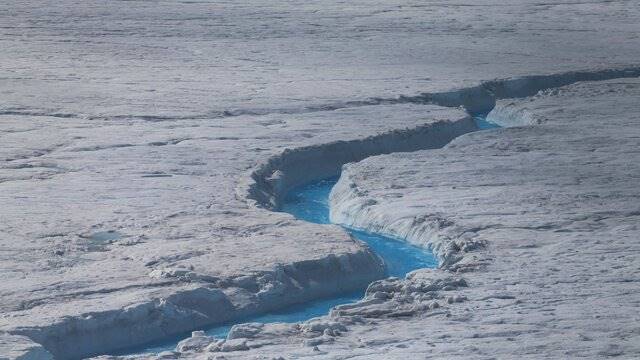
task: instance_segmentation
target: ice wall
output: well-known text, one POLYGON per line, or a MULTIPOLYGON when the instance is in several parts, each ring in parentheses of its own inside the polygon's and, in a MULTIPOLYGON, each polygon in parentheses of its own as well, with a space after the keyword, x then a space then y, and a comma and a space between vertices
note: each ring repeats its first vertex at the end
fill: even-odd
MULTIPOLYGON (((359 252, 331 255, 319 260, 302 261, 278 267, 275 271, 250 274, 233 279, 224 284, 213 285, 209 288, 194 285, 181 292, 150 302, 145 301, 127 308, 85 314, 82 318, 68 317, 50 326, 19 328, 12 333, 25 336, 40 344, 57 359, 76 359, 121 349, 187 332, 195 328, 202 328, 234 319, 248 316, 323 297, 331 296, 337 293, 346 293, 364 288, 371 282, 384 276, 384 268, 378 257, 365 247, 359 252)), ((31 349, 31 353, 39 349, 31 349)))
POLYGON ((441 147, 459 135, 476 130, 473 120, 468 116, 455 120, 437 122, 423 125, 412 129, 404 129, 352 141, 340 141, 319 145, 285 150, 281 155, 273 157, 253 171, 248 179, 238 187, 238 195, 246 198, 253 204, 270 209, 277 209, 288 190, 313 180, 338 175, 343 164, 359 161, 370 156, 395 152, 407 152, 441 147))

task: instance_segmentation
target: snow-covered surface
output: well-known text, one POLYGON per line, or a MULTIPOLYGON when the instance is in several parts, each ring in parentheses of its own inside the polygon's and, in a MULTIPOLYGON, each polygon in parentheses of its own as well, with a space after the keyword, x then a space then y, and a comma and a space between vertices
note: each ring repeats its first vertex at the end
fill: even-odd
MULTIPOLYGON (((493 97, 522 91, 519 80, 476 87, 483 80, 588 69, 632 68, 640 57, 639 7, 636 1, 553 1, 361 2, 308 2, 104 1, 7 1, 0 4, 0 211, 0 356, 41 356, 43 349, 27 339, 3 332, 29 335, 59 358, 111 350, 221 320, 364 285, 381 274, 379 261, 336 227, 307 224, 271 211, 289 187, 336 170, 343 163, 378 153, 434 147, 473 128, 461 110, 419 104, 427 101, 485 111, 493 105, 493 97), (457 121, 429 127, 434 120, 457 121)), ((370 334, 363 351, 393 343, 401 353, 405 342, 427 334, 420 316, 401 335, 385 335, 385 328, 361 327, 352 332, 370 334)), ((264 351, 282 354, 313 351, 313 347, 300 349, 298 337, 282 337, 295 325, 267 326, 283 344, 264 351)), ((574 75, 523 80, 544 86, 585 77, 574 75)), ((420 293, 425 299, 445 296, 405 286, 404 280, 389 292, 420 293)), ((464 345, 450 341, 449 350, 467 352, 464 345)), ((521 345, 514 342, 501 345, 505 354, 521 345)), ((631 284, 612 282, 600 287, 625 288, 631 284)), ((580 143, 596 143, 606 135, 595 135, 580 143)), ((227 349, 244 348, 241 340, 227 345, 227 349)), ((447 318, 433 325, 447 331, 447 318)), ((343 353, 354 344, 344 340, 343 353)), ((458 284, 456 278, 441 283, 458 284)), ((624 71, 609 75, 630 76, 624 71)))
POLYGON ((619 66, 637 62, 640 53, 637 21, 639 9, 637 1, 536 1, 460 0, 443 2, 415 0, 324 2, 292 1, 281 3, 265 0, 212 2, 208 1, 118 1, 81 0, 43 1, 3 1, 0 7, 2 62, 1 111, 6 114, 104 117, 114 119, 137 117, 153 120, 197 117, 206 119, 240 111, 271 112, 300 110, 310 106, 320 107, 376 97, 393 97, 474 85, 478 80, 574 70, 594 66, 619 66))
MULTIPOLYGON (((640 287, 640 189, 638 185, 640 170, 640 79, 584 83, 544 92, 530 98, 498 102, 495 112, 516 114, 526 112, 541 125, 478 132, 459 137, 444 149, 374 157, 346 167, 332 194, 332 219, 337 222, 407 237, 411 241, 434 246, 442 257, 455 256, 446 269, 464 273, 469 289, 464 293, 469 299, 448 324, 415 319, 429 329, 428 341, 437 344, 429 353, 450 356, 462 346, 464 357, 475 358, 492 355, 498 358, 525 355, 541 358, 618 355, 628 358, 640 357, 640 336, 638 332, 640 287)), ((412 343, 407 351, 413 352, 425 344, 412 343)), ((384 332, 388 327, 381 325, 379 331, 384 332)))
POLYGON ((640 335, 638 331, 640 286, 639 225, 640 123, 640 78, 582 83, 540 93, 530 98, 498 102, 498 112, 516 113, 526 110, 541 123, 537 125, 476 132, 461 136, 443 149, 377 156, 346 166, 332 194, 333 219, 374 231, 409 237, 410 241, 435 246, 446 260, 441 270, 418 269, 405 278, 374 281, 362 302, 335 307, 329 316, 298 324, 248 324, 235 326, 226 340, 206 339, 196 334, 177 347, 183 352, 165 353, 165 358, 193 358, 222 356, 226 359, 270 359, 311 357, 323 359, 365 358, 370 359, 409 358, 601 358, 615 356, 631 360, 640 356, 640 335))
MULTIPOLYGON (((59 119, 39 119, 26 131, 3 133, 2 158, 7 159, 2 170, 3 251, 2 322, 3 329, 35 327, 18 331, 47 342, 47 347, 71 347, 57 353, 81 348, 76 341, 97 349, 108 341, 107 328, 122 345, 135 340, 131 333, 148 340, 261 309, 365 286, 383 273, 377 258, 337 227, 316 225, 294 220, 293 216, 248 206, 245 198, 236 198, 235 188, 253 165, 288 146, 328 143, 337 140, 358 139, 397 128, 413 128, 441 118, 460 118, 462 124, 472 124, 460 110, 412 105, 395 105, 292 116, 245 116, 229 119, 160 122, 59 119), (184 303, 194 292, 207 299, 203 304, 184 303)), ((23 119, 8 120, 3 124, 17 128, 25 125, 23 119)))

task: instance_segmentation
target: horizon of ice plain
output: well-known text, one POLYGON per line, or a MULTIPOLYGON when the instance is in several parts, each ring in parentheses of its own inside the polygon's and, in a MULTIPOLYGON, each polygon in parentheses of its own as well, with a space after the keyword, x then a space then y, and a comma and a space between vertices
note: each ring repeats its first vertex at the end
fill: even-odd
POLYGON ((25 1, 0 3, 0 204, 0 359, 158 358, 375 359, 427 358, 639 358, 639 178, 640 5, 633 1, 358 1, 346 2, 81 1, 64 0, 56 2, 25 1), (404 276, 388 277, 390 261, 345 228, 405 241, 401 248, 431 252, 439 267, 415 269, 404 276), (281 211, 294 190, 339 175, 335 186, 325 198, 330 224, 316 224, 281 211), (143 354, 131 350, 180 338, 176 347, 143 354), (201 331, 226 325, 222 333, 201 331))

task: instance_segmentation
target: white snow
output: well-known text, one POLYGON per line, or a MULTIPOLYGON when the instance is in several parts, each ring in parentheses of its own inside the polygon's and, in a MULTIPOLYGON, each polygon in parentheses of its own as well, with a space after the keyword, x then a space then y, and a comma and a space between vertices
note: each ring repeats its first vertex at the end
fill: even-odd
MULTIPOLYGON (((640 340, 637 330, 640 289, 639 231, 640 193, 638 186, 640 147, 639 108, 640 78, 583 83, 542 92, 530 98, 499 101, 495 112, 517 114, 525 109, 538 119, 544 119, 540 125, 485 131, 461 136, 443 149, 372 157, 359 163, 346 166, 331 198, 334 219, 349 225, 405 237, 410 241, 430 246, 445 259, 444 271, 462 273, 470 288, 463 293, 468 299, 448 325, 423 319, 409 320, 438 331, 425 336, 439 344, 430 354, 449 358, 460 343, 466 344, 465 352, 456 356, 467 358, 529 356, 538 358, 623 356, 630 359, 638 356, 640 340), (449 338, 438 340, 438 334, 449 333, 449 338)), ((379 333, 397 325, 380 323, 379 333)), ((412 351, 422 345, 411 344, 412 351)))
MULTIPOLYGON (((0 4, 0 319, 0 357, 73 358, 109 351, 228 319, 363 286, 382 276, 379 260, 337 227, 308 224, 272 210, 289 187, 336 171, 344 163, 375 154, 433 148, 473 128, 464 111, 424 103, 487 111, 498 98, 533 95, 539 90, 581 81, 637 76, 640 45, 637 21, 640 9, 636 1, 471 1, 439 2, 408 1, 238 2, 177 1, 8 1, 0 4)), ((433 234, 451 239, 439 254, 458 270, 486 269, 471 273, 485 285, 469 281, 467 291, 444 290, 459 280, 455 274, 421 273, 422 279, 389 280, 392 290, 369 294, 361 313, 404 314, 410 321, 384 320, 376 327, 351 314, 336 322, 342 326, 300 337, 297 325, 264 325, 264 334, 210 346, 237 357, 322 355, 337 358, 348 354, 408 357, 413 353, 443 355, 491 353, 475 339, 483 339, 506 357, 518 352, 521 341, 487 341, 480 325, 455 319, 472 316, 460 309, 470 302, 481 308, 519 301, 504 297, 482 299, 473 295, 493 286, 500 295, 511 288, 486 274, 513 266, 506 255, 486 255, 508 232, 516 253, 530 252, 531 233, 552 232, 540 248, 562 249, 567 235, 577 256, 582 234, 595 234, 603 240, 594 252, 610 252, 613 263, 596 262, 594 279, 602 290, 624 301, 609 319, 605 310, 595 311, 607 325, 621 321, 620 332, 582 332, 565 341, 538 330, 540 320, 557 310, 574 317, 557 328, 583 325, 579 311, 610 308, 609 300, 577 306, 592 288, 558 287, 566 290, 518 318, 532 348, 548 349, 551 356, 580 347, 573 339, 595 339, 584 354, 634 354, 631 316, 619 320, 634 284, 626 259, 617 249, 634 250, 624 237, 604 240, 609 233, 627 235, 634 223, 609 225, 604 201, 587 192, 552 200, 544 210, 555 214, 571 206, 581 215, 588 204, 605 212, 582 220, 585 228, 569 234, 543 228, 550 220, 538 214, 542 229, 506 229, 485 243, 471 233, 437 231, 433 234), (415 289, 417 282, 429 283, 444 278, 431 290, 415 289), (578 297, 554 311, 554 300, 578 297), (597 270, 612 271, 611 277, 598 278, 597 270), (414 308, 408 297, 424 299, 414 308), (446 345, 433 351, 433 343, 446 345)), ((550 94, 525 102, 501 99, 492 115, 529 113, 542 126, 556 122, 563 135, 576 136, 588 130, 563 125, 587 114, 596 133, 575 141, 590 151, 575 154, 574 172, 600 173, 605 165, 634 159, 634 151, 610 136, 632 136, 638 123, 627 119, 623 134, 611 130, 633 106, 635 83, 592 98, 622 103, 583 110, 581 96, 570 97, 576 108, 563 111, 550 94), (536 101, 548 101, 549 114, 536 101)), ((483 132, 461 138, 441 153, 442 165, 406 153, 370 160, 382 179, 416 181, 416 196, 425 196, 422 206, 431 206, 423 187, 453 198, 460 193, 423 182, 437 164, 447 182, 489 180, 451 171, 452 167, 500 163, 520 149, 508 135, 524 141, 523 150, 544 139, 555 148, 561 133, 545 138, 541 127, 483 132), (492 152, 504 148, 508 156, 482 157, 488 146, 492 152), (454 149, 467 149, 475 156, 459 160, 454 149), (401 177, 394 166, 413 168, 401 177)), ((497 186, 472 183, 459 204, 475 201, 481 214, 490 210, 477 199, 495 199, 497 186)), ((390 206, 396 213, 379 214, 380 221, 429 211, 392 201, 399 188, 388 193, 377 206, 390 206)), ((541 265, 526 271, 550 281, 584 280, 541 265)), ((612 176, 601 187, 620 192, 618 207, 627 205, 625 181, 612 176)), ((525 220, 487 216, 475 218, 472 230, 508 220, 516 224, 525 220)), ((500 323, 502 317, 489 315, 480 321, 500 323)), ((540 254, 528 253, 530 264, 538 264, 540 254)), ((543 193, 547 178, 541 176, 536 188, 543 193)), ((516 338, 513 328, 498 339, 516 338)), ((559 177, 568 188, 576 179, 559 177)), ((443 226, 452 219, 447 215, 436 221, 443 226)), ((355 173, 340 181, 358 180, 355 173)), ((526 198, 535 205, 545 199, 526 198)), ((500 115, 512 120, 522 116, 500 115)))
POLYGON ((349 225, 390 233, 417 242, 428 232, 444 260, 442 269, 413 271, 404 279, 389 278, 371 283, 362 302, 335 307, 328 316, 297 324, 238 324, 227 340, 213 342, 202 351, 180 353, 180 358, 196 358, 223 353, 226 359, 305 357, 340 359, 357 357, 376 359, 425 357, 430 358, 599 358, 608 357, 635 358, 640 352, 640 340, 637 329, 640 263, 638 258, 638 203, 639 112, 640 78, 581 83, 542 92, 528 98, 498 101, 496 110, 514 114, 525 108, 544 122, 537 125, 476 132, 461 136, 443 149, 375 156, 346 166, 332 196, 332 206, 349 225), (242 338, 242 348, 222 346, 233 338, 235 344, 242 338))
POLYGON ((401 128, 429 128, 426 124, 444 118, 462 118, 461 123, 471 123, 461 111, 413 105, 392 105, 301 115, 279 115, 272 124, 268 116, 210 120, 186 120, 166 122, 87 120, 67 119, 39 120, 31 131, 4 134, 3 158, 12 158, 1 171, 3 214, 3 264, 7 280, 0 285, 3 293, 1 327, 9 332, 29 335, 56 355, 98 352, 157 338, 276 307, 363 287, 383 274, 379 259, 337 227, 316 225, 294 220, 290 215, 251 207, 245 198, 236 196, 236 187, 253 167, 279 153, 288 153, 284 148, 363 138, 401 128), (31 146, 45 146, 48 138, 61 144, 45 156, 16 156, 17 149, 34 138, 46 139, 31 146), (78 151, 100 142, 99 149, 78 151))

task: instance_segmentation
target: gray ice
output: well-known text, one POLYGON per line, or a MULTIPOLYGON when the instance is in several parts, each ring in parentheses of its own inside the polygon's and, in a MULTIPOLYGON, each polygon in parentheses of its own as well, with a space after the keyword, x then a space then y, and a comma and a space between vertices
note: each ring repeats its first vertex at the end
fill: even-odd
POLYGON ((298 324, 247 324, 235 326, 227 339, 210 339, 197 331, 174 351, 148 357, 181 358, 304 358, 503 358, 640 357, 638 320, 638 161, 640 73, 640 7, 636 1, 364 1, 340 2, 82 1, 65 0, 54 2, 25 1, 0 3, 0 353, 0 359, 80 358, 109 352, 220 322, 369 285, 363 301, 338 307, 326 316, 298 324), (440 269, 415 271, 404 279, 381 279, 383 266, 372 252, 336 226, 316 226, 273 211, 291 187, 344 170, 331 199, 334 221, 381 230, 432 249, 442 259, 440 269), (468 113, 494 109, 488 116, 506 128, 478 132, 468 113))

